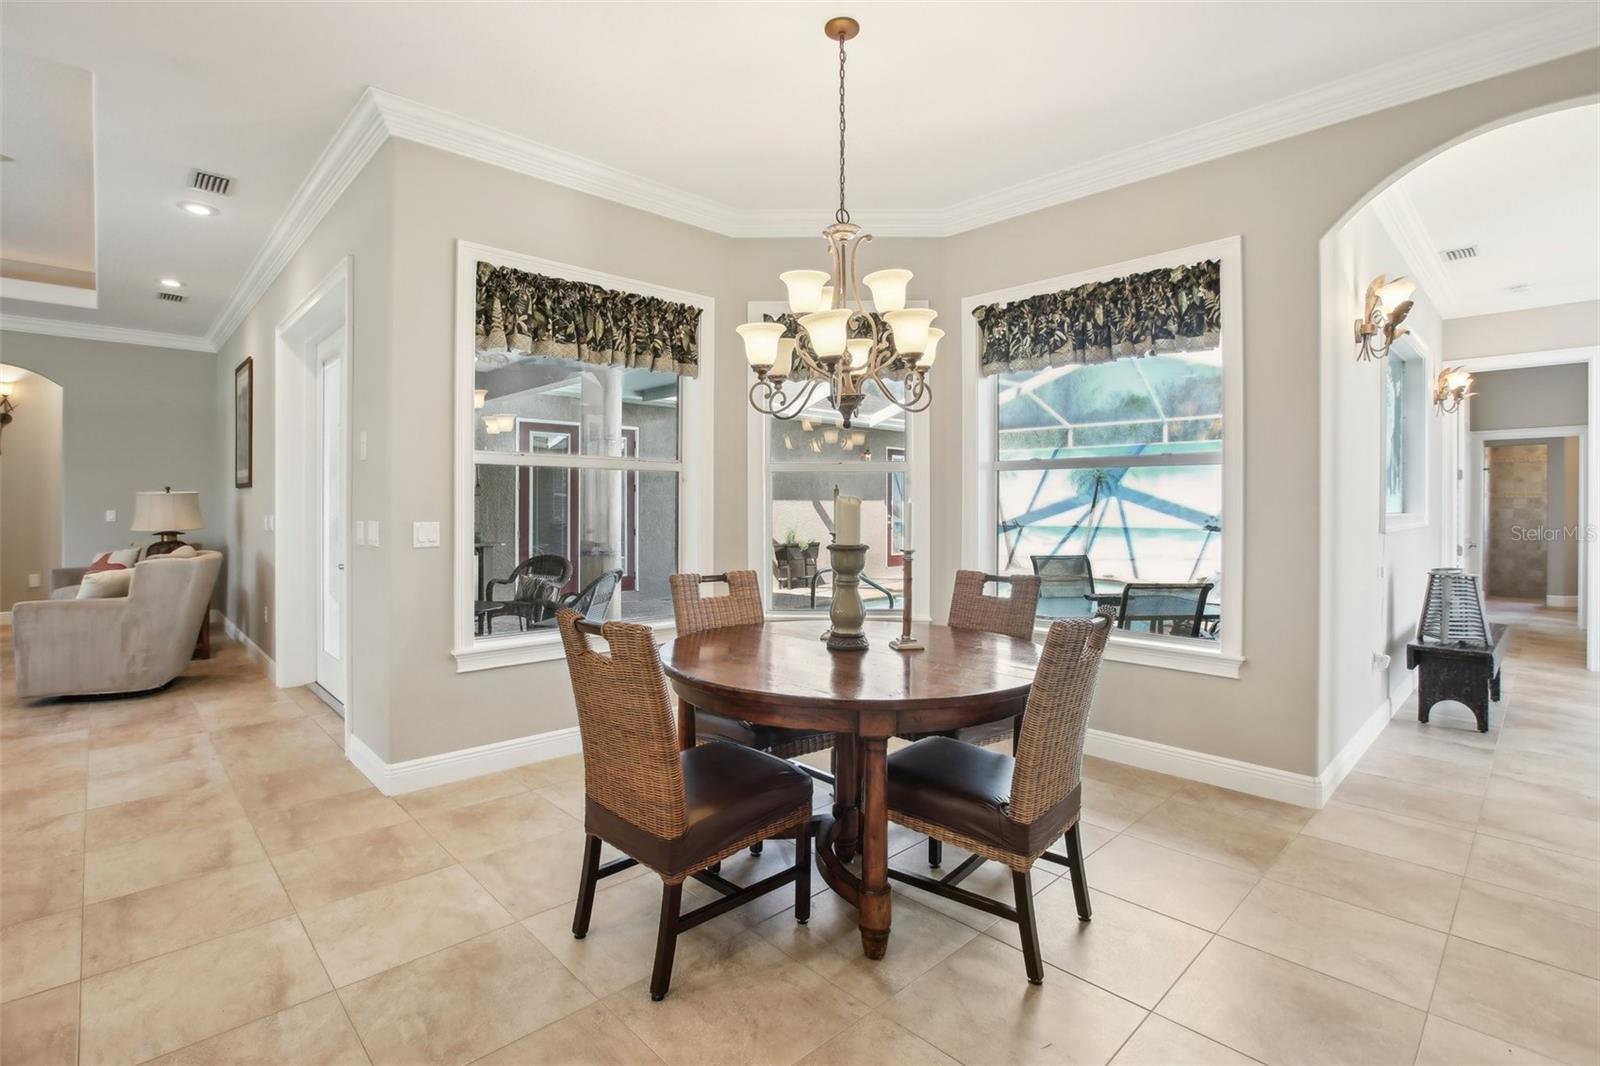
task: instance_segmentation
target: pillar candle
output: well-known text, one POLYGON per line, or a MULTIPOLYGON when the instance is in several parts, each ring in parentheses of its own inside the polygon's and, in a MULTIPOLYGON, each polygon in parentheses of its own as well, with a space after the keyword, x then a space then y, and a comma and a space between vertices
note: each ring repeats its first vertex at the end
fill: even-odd
POLYGON ((904 499, 903 504, 902 535, 902 547, 912 546, 912 525, 913 505, 909 499, 904 499))
POLYGON ((861 544, 861 501, 859 497, 840 495, 837 499, 835 519, 836 537, 837 543, 847 545, 861 544))

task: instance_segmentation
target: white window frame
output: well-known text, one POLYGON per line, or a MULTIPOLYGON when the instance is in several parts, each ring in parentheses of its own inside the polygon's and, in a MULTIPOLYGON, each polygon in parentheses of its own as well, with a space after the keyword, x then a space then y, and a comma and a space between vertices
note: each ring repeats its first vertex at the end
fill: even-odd
POLYGON ((1431 471, 1433 461, 1432 388, 1436 372, 1429 346, 1413 332, 1407 332, 1386 355, 1385 360, 1396 359, 1417 364, 1415 393, 1409 395, 1411 406, 1402 475, 1408 492, 1407 508, 1399 512, 1388 511, 1387 484, 1389 449, 1387 429, 1388 401, 1387 377, 1390 370, 1386 365, 1378 379, 1379 399, 1379 498, 1380 532, 1389 533, 1420 528, 1428 526, 1431 471))
MULTIPOLYGON (((458 673, 555 660, 564 657, 559 634, 551 630, 488 638, 475 636, 472 606, 476 587, 474 544, 476 466, 482 464, 677 473, 678 479, 678 569, 690 571, 709 568, 712 557, 714 486, 714 368, 715 306, 714 298, 458 239, 456 262, 455 371, 452 401, 455 414, 455 499, 452 549, 454 553, 452 652, 458 673), (580 455, 526 456, 475 450, 476 412, 472 405, 475 365, 476 266, 479 261, 700 307, 698 378, 679 378, 679 457, 673 461, 580 455)), ((671 639, 675 632, 674 622, 665 620, 651 624, 659 640, 671 639)))
POLYGON ((963 445, 962 532, 961 556, 964 567, 992 572, 997 565, 998 486, 996 452, 996 377, 980 374, 978 325, 971 312, 980 305, 1007 302, 1145 271, 1215 259, 1221 265, 1221 353, 1223 373, 1223 544, 1222 630, 1219 641, 1153 637, 1114 628, 1104 657, 1112 661, 1237 679, 1244 661, 1245 425, 1241 237, 1232 237, 964 298, 961 304, 961 380, 971 428, 963 445))
MULTIPOLYGON (((747 498, 751 503, 747 531, 750 567, 757 573, 768 620, 815 620, 823 616, 821 612, 772 610, 771 493, 772 474, 785 472, 904 473, 908 479, 907 498, 913 509, 910 547, 915 551, 916 578, 913 584, 912 611, 914 620, 929 621, 931 600, 929 586, 931 508, 928 464, 930 437, 928 413, 905 414, 907 458, 902 464, 876 459, 870 462, 847 459, 772 463, 770 449, 772 416, 761 413, 747 402, 747 498)), ((781 300, 748 302, 746 321, 760 322, 763 315, 789 314, 788 304, 781 300)), ((898 601, 894 611, 869 610, 868 619, 898 617, 901 609, 898 601)), ((819 569, 828 565, 825 544, 818 562, 819 569)), ((909 306, 925 306, 925 301, 910 301, 909 306)))

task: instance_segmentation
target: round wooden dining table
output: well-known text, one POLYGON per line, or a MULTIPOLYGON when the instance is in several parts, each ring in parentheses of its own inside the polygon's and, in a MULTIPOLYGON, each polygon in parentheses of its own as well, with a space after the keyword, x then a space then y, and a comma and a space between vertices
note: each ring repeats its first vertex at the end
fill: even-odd
POLYGON ((882 959, 888 946, 892 916, 888 872, 887 743, 892 736, 946 731, 1021 715, 1038 665, 1038 649, 1030 640, 924 623, 912 627, 922 650, 895 651, 888 642, 899 633, 899 623, 867 622, 868 650, 831 653, 819 638, 816 620, 718 628, 676 638, 662 650, 665 669, 679 698, 680 739, 685 748, 694 746, 694 708, 760 725, 834 732, 835 799, 832 816, 818 828, 818 867, 829 886, 856 906, 863 949, 867 958, 882 959), (846 865, 860 853, 860 876, 846 865))

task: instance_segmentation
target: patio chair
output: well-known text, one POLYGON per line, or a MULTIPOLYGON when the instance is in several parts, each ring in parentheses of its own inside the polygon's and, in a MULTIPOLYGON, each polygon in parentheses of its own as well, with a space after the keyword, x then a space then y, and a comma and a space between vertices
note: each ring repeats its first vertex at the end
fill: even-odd
POLYGON ((1096 588, 1090 556, 1084 554, 1031 555, 1032 570, 1041 579, 1041 599, 1065 601, 1071 614, 1076 615, 1093 613, 1095 605, 1090 599, 1096 595, 1096 588))
POLYGON ((561 598, 557 608, 576 610, 586 621, 599 622, 606 620, 610 604, 621 581, 622 572, 619 568, 603 572, 581 590, 561 598))
POLYGON ((1209 582, 1187 583, 1130 583, 1123 588, 1118 625, 1125 630, 1142 630, 1149 633, 1188 637, 1202 637, 1206 603, 1213 584, 1209 582))
POLYGON ((518 618, 521 629, 526 630, 530 624, 536 625, 552 614, 562 595, 562 590, 571 577, 571 564, 564 557, 552 554, 539 554, 520 563, 507 578, 490 580, 485 586, 485 600, 496 600, 494 589, 503 586, 511 588, 511 597, 506 602, 500 613, 518 618))

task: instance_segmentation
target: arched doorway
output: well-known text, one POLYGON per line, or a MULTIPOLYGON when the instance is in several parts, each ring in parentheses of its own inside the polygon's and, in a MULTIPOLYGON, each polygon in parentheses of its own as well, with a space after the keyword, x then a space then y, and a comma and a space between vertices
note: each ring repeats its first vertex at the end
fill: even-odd
POLYGON ((0 431, 0 618, 8 622, 13 603, 49 597, 50 571, 62 565, 62 474, 64 389, 53 380, 19 366, 0 364, 0 380, 12 418, 0 431))

